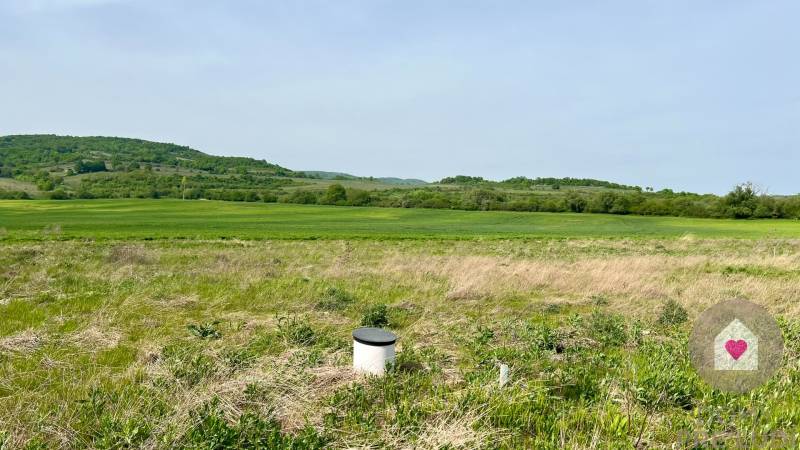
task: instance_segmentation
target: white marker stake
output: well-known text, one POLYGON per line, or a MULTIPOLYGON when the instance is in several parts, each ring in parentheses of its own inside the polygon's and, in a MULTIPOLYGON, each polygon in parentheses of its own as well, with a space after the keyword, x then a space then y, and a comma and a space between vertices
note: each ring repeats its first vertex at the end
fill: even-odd
POLYGON ((501 364, 500 367, 499 385, 500 387, 504 387, 509 381, 510 377, 510 370, 508 365, 506 364, 501 364))

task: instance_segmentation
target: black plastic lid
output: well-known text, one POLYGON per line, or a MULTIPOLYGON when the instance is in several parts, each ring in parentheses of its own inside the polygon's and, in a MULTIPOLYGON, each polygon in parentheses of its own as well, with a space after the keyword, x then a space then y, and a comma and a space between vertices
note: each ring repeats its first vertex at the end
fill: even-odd
POLYGON ((354 340, 365 345, 380 346, 387 346, 395 343, 397 338, 395 334, 379 328, 363 327, 353 331, 353 336, 354 340))

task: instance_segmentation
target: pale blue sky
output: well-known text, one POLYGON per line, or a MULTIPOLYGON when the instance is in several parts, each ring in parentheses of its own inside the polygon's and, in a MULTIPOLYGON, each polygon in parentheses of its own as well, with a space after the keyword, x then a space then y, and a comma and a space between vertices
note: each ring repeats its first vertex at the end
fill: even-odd
POLYGON ((431 180, 460 173, 500 179, 518 175, 592 177, 633 184, 705 192, 724 192, 737 182, 752 180, 774 193, 800 193, 800 2, 794 1, 428 1, 336 1, 0 0, 0 134, 33 133, 127 136, 189 145, 207 153, 261 157, 293 169, 344 171, 361 175, 416 177, 431 180))

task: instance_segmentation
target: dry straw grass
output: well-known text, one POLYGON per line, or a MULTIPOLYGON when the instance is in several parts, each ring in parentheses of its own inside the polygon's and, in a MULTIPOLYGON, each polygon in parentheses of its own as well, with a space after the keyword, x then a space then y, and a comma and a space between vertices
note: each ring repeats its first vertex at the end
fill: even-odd
POLYGON ((22 332, 4 338, 0 338, 0 352, 31 353, 41 346, 44 342, 44 337, 39 332, 29 329, 22 332))
POLYGON ((149 251, 142 245, 134 245, 124 244, 122 245, 115 245, 110 249, 106 258, 107 262, 114 265, 134 265, 149 264, 155 261, 149 251))
POLYGON ((668 298, 675 298, 696 314, 712 304, 733 297, 745 297, 762 304, 775 312, 795 316, 800 314, 800 306, 789 300, 800 297, 800 276, 791 274, 800 267, 799 255, 765 256, 690 256, 637 255, 589 258, 574 260, 518 259, 499 256, 396 256, 388 259, 377 271, 412 277, 422 284, 434 277, 445 280, 447 286, 446 299, 454 302, 497 298, 517 294, 564 299, 586 299, 595 295, 603 295, 613 299, 611 307, 630 313, 643 314, 652 311, 653 306, 668 298), (756 267, 779 272, 779 276, 751 276, 747 274, 725 273, 725 267, 756 267))
POLYGON ((475 413, 468 413, 463 415, 453 414, 444 415, 429 421, 421 431, 419 437, 412 445, 398 446, 398 448, 441 449, 441 448, 472 449, 488 448, 492 442, 496 441, 498 435, 489 431, 484 427, 479 429, 480 415, 475 413))
MULTIPOLYGON (((346 356, 341 352, 328 354, 320 364, 310 369, 298 363, 307 357, 305 348, 292 348, 279 355, 262 357, 250 368, 232 373, 222 369, 196 386, 175 385, 170 395, 174 412, 164 421, 156 425, 155 437, 171 430, 178 441, 192 425, 189 414, 212 401, 216 401, 220 410, 229 421, 235 422, 245 409, 256 410, 263 416, 277 420, 285 432, 296 432, 308 425, 321 426, 324 413, 323 400, 337 390, 357 380, 349 365, 341 365, 346 356), (269 397, 262 399, 247 398, 246 391, 251 385, 267 393, 269 397)), ((142 370, 150 380, 167 379, 171 377, 169 370, 164 364, 155 345, 143 347, 136 367, 128 371, 129 376, 142 370)), ((212 355, 218 367, 225 367, 220 355, 212 355)), ((159 448, 159 444, 151 440, 147 448, 159 448)))
POLYGON ((78 332, 71 335, 69 340, 72 344, 77 345, 90 351, 98 351, 116 347, 122 338, 122 333, 117 330, 95 325, 92 325, 78 332))

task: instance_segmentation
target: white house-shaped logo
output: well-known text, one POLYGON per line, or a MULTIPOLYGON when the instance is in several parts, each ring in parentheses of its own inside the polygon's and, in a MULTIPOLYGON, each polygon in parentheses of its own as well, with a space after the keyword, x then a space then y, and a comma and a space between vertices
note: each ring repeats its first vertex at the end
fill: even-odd
POLYGON ((740 321, 734 318, 715 338, 714 343, 714 352, 715 370, 740 370, 753 371, 758 370, 758 337, 740 321))

